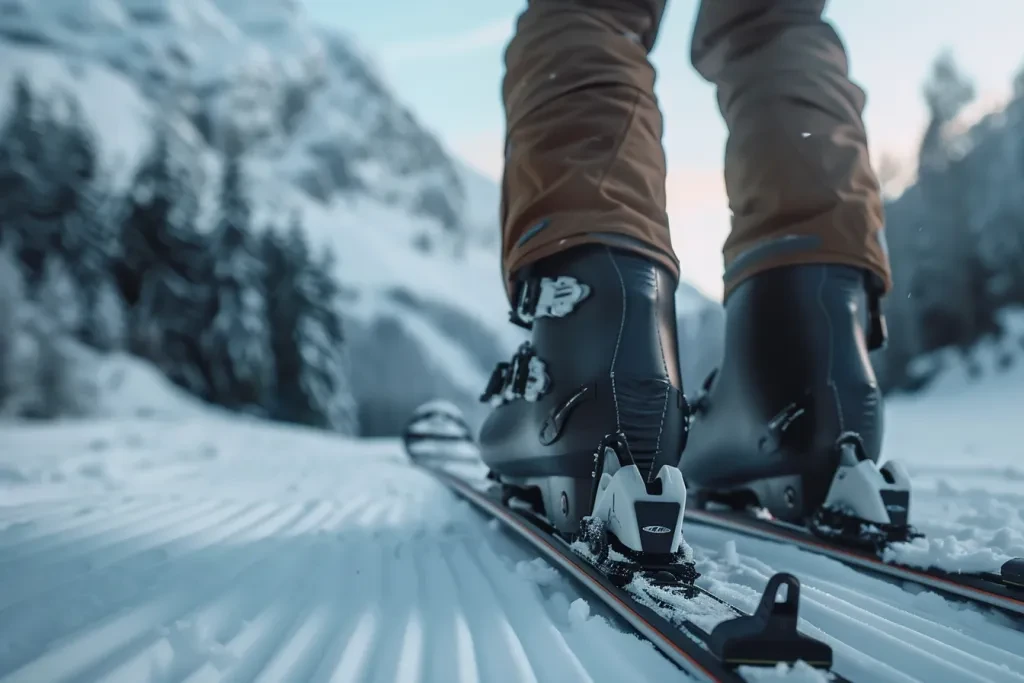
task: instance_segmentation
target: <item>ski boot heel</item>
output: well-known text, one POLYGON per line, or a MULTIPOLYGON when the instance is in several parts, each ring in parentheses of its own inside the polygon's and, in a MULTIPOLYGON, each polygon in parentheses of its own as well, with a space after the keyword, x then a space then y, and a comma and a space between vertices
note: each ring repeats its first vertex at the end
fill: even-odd
POLYGON ((829 645, 800 633, 798 629, 800 581, 789 573, 777 573, 769 580, 757 609, 753 615, 739 617, 720 623, 710 634, 710 648, 728 666, 769 666, 775 664, 802 661, 815 668, 828 669, 832 667, 833 653, 829 645))
POLYGON ((880 467, 866 455, 862 441, 857 434, 848 433, 840 436, 835 446, 839 454, 839 464, 823 504, 811 517, 809 526, 813 532, 824 538, 876 551, 893 542, 905 542, 921 536, 909 523, 911 492, 911 479, 901 463, 890 460, 880 467))

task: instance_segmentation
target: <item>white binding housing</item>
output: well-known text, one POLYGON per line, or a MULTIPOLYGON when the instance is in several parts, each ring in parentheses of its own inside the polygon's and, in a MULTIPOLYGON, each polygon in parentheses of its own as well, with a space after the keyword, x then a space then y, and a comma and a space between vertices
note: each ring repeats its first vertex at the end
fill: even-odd
POLYGON ((650 494, 637 465, 618 467, 610 464, 617 459, 613 455, 605 460, 610 466, 602 473, 592 515, 602 520, 607 531, 613 534, 625 547, 638 552, 644 552, 640 524, 637 518, 635 502, 678 503, 678 513, 674 520, 667 520, 656 527, 645 527, 645 533, 672 533, 672 538, 669 547, 672 554, 679 552, 683 539, 682 529, 686 497, 686 490, 682 475, 678 468, 667 465, 662 466, 656 478, 660 483, 660 493, 650 494))
POLYGON ((904 467, 900 463, 890 460, 880 469, 873 461, 864 459, 853 465, 841 465, 835 475, 823 506, 842 511, 869 522, 880 524, 892 524, 891 512, 905 519, 910 510, 889 510, 882 496, 882 491, 906 492, 909 496, 910 488, 910 478, 904 467))

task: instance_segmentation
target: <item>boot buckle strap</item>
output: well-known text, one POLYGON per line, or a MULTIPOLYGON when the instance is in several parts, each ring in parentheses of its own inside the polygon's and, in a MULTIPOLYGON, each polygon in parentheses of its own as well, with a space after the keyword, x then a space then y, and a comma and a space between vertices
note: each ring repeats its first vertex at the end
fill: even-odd
POLYGON ((510 322, 526 329, 531 329, 534 319, 544 317, 564 317, 572 312, 591 292, 590 286, 570 276, 560 276, 556 278, 542 277, 529 277, 516 282, 513 294, 514 307, 510 314, 510 322))
POLYGON ((480 402, 502 404, 519 398, 533 403, 546 394, 550 386, 550 379, 545 363, 538 357, 530 342, 525 342, 519 348, 509 362, 501 362, 497 364, 490 377, 486 389, 480 397, 480 402))

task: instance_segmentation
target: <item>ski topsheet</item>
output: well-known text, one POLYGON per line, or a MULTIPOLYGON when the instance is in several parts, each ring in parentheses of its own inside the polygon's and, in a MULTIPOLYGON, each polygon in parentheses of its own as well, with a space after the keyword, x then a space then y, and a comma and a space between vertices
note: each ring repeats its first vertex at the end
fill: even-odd
POLYGON ((993 607, 1018 617, 1024 617, 1024 559, 1020 558, 1006 562, 999 572, 977 573, 953 573, 934 568, 928 569, 910 566, 887 560, 867 550, 849 547, 818 537, 807 528, 771 519, 764 519, 743 511, 700 509, 688 509, 686 513, 687 523, 701 524, 770 541, 794 545, 810 552, 827 556, 860 570, 868 572, 891 581, 912 582, 929 588, 952 599, 969 601, 980 605, 993 607))

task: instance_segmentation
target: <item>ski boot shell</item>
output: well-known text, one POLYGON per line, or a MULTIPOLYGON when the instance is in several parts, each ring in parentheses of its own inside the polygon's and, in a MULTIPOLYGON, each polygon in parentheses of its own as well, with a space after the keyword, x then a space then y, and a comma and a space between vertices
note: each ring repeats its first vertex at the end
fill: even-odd
POLYGON ((499 363, 482 398, 495 406, 483 425, 479 436, 480 456, 505 485, 533 504, 559 532, 577 534, 581 520, 593 511, 595 470, 604 440, 613 433, 621 436, 642 479, 654 480, 663 464, 675 467, 686 439, 687 411, 679 374, 674 297, 677 283, 666 269, 634 254, 603 246, 587 246, 544 260, 518 276, 512 322, 531 330, 531 341, 523 344, 509 363, 499 363))
POLYGON ((884 344, 885 332, 877 285, 864 271, 841 265, 802 265, 773 269, 751 277, 734 289, 726 303, 725 351, 720 370, 711 374, 693 405, 690 439, 680 465, 692 497, 700 505, 715 501, 737 507, 761 507, 783 522, 806 523, 828 511, 867 522, 905 527, 910 482, 897 463, 878 469, 883 429, 883 401, 868 355, 884 344))

